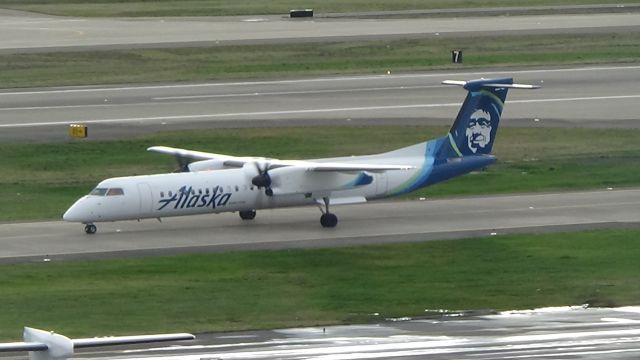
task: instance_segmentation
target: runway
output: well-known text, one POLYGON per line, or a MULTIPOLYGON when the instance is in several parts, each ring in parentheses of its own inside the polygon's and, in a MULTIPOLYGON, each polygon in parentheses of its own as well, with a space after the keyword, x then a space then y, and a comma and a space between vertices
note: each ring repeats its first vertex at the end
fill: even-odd
POLYGON ((399 19, 317 18, 302 21, 279 16, 265 16, 181 18, 78 18, 50 16, 26 13, 16 16, 16 12, 0 12, 0 50, 4 53, 53 51, 87 49, 104 49, 142 47, 173 47, 188 44, 196 46, 208 46, 224 43, 261 43, 277 41, 311 41, 319 39, 325 41, 364 38, 368 39, 393 36, 410 37, 418 35, 434 37, 455 34, 472 35, 489 34, 504 31, 529 33, 555 31, 599 31, 603 29, 629 31, 640 25, 640 15, 636 12, 618 13, 501 16, 499 21, 487 16, 458 18, 407 18, 399 19))
POLYGON ((311 207, 259 211, 256 219, 248 222, 240 220, 237 214, 225 214, 166 218, 160 223, 155 219, 98 224, 98 234, 91 236, 84 234, 83 225, 63 222, 9 223, 0 225, 0 262, 61 261, 67 259, 85 259, 174 254, 231 250, 246 250, 323 247, 461 238, 475 236, 487 236, 521 232, 570 231, 582 229, 629 227, 637 228, 640 224, 640 189, 579 192, 475 197, 440 200, 382 202, 334 207, 340 221, 336 229, 324 229, 319 225, 320 210, 311 207))
POLYGON ((264 331, 209 334, 198 334, 196 342, 154 347, 142 346, 125 349, 99 349, 89 352, 80 352, 74 358, 82 359, 175 360, 228 359, 305 359, 322 360, 345 359, 527 359, 637 359, 640 355, 640 307, 628 307, 605 309, 576 306, 519 311, 508 311, 495 314, 470 316, 460 313, 453 312, 418 320, 395 319, 372 325, 339 326, 287 329, 264 331))
POLYGON ((203 83, 108 87, 79 87, 44 89, 7 90, 0 92, 0 140, 24 140, 67 141, 67 123, 83 123, 89 126, 91 139, 110 139, 168 130, 254 126, 282 126, 415 125, 450 125, 465 95, 461 88, 439 84, 444 79, 467 80, 477 78, 512 76, 518 82, 543 85, 542 89, 534 91, 510 91, 505 108, 502 126, 547 127, 611 127, 640 128, 637 105, 639 99, 640 65, 611 65, 550 69, 490 70, 433 72, 371 76, 328 77, 284 80, 203 83))

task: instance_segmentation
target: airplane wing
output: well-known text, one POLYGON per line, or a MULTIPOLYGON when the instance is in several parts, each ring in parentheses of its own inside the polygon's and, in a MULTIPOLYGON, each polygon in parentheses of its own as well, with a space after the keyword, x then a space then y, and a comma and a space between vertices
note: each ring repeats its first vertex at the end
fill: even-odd
MULTIPOLYGON (((105 346, 138 344, 186 340, 192 340, 196 337, 190 334, 182 333, 180 334, 167 334, 153 335, 131 336, 96 338, 77 339, 71 340, 75 348, 81 348, 105 346)), ((16 342, 12 343, 0 343, 0 352, 36 351, 44 351, 49 350, 49 345, 42 342, 16 342)))
POLYGON ((303 160, 284 160, 260 157, 241 157, 182 149, 163 146, 154 146, 147 149, 149 151, 176 156, 182 158, 197 160, 214 160, 221 161, 224 166, 233 167, 241 167, 248 163, 257 163, 267 170, 292 166, 302 168, 307 171, 332 172, 355 172, 359 171, 380 172, 390 170, 408 170, 416 168, 411 165, 379 164, 339 163, 331 162, 319 162, 303 160))
POLYGON ((44 343, 32 342, 14 342, 12 343, 4 343, 0 344, 0 352, 7 352, 28 351, 44 351, 48 350, 48 346, 44 343))
POLYGON ((194 340, 196 336, 186 333, 179 333, 177 334, 169 334, 147 335, 123 336, 113 337, 93 338, 73 339, 74 348, 82 348, 108 346, 125 345, 175 341, 190 340, 194 340))
POLYGON ((48 360, 65 360, 72 356, 75 348, 80 348, 134 344, 187 340, 191 340, 196 339, 194 335, 185 333, 171 334, 145 335, 94 338, 76 339, 72 339, 54 332, 27 327, 25 327, 23 332, 24 342, 0 343, 0 352, 15 352, 19 351, 40 352, 36 354, 30 354, 29 358, 33 359, 48 360))
POLYGON ((245 163, 250 162, 270 160, 271 159, 248 157, 237 157, 228 155, 204 152, 190 150, 163 146, 153 146, 146 149, 148 151, 171 155, 181 158, 196 160, 222 160, 225 166, 236 167, 242 167, 245 163))

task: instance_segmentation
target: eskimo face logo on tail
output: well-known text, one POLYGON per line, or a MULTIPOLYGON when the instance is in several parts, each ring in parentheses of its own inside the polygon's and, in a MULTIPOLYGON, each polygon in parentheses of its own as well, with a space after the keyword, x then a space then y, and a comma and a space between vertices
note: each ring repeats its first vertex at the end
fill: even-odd
POLYGON ((480 149, 484 149, 491 140, 491 129, 492 131, 491 117, 489 113, 480 109, 478 109, 470 115, 470 119, 466 130, 467 144, 471 152, 476 153, 480 149))

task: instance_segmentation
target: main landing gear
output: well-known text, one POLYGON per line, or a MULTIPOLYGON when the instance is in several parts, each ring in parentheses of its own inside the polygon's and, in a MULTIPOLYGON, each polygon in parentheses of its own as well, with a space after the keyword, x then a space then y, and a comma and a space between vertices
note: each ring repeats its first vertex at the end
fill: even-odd
POLYGON ((92 223, 87 223, 89 224, 85 224, 85 228, 84 229, 87 234, 95 234, 97 230, 97 227, 92 223))
POLYGON ((244 211, 239 211, 239 215, 242 220, 253 220, 256 216, 256 210, 246 210, 244 211))
POLYGON ((330 200, 328 197, 324 197, 323 200, 325 207, 324 211, 321 206, 320 209, 323 213, 320 219, 320 224, 321 222, 322 227, 328 228, 332 228, 336 226, 338 222, 338 217, 334 214, 329 212, 329 204, 330 200))

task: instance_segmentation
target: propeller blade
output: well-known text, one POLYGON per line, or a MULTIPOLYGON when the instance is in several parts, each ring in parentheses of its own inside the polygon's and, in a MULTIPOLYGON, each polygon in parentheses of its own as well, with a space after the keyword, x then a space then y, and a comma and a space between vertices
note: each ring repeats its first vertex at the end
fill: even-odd
POLYGON ((188 172, 190 171, 188 166, 189 166, 190 161, 187 158, 176 155, 176 159, 178 166, 178 168, 173 172, 188 172))
POLYGON ((273 196, 273 191, 271 188, 272 181, 268 171, 270 165, 268 161, 258 160, 253 163, 258 174, 252 177, 251 178, 251 183, 259 188, 264 188, 266 196, 273 196))
POLYGON ((253 185, 254 185, 260 188, 269 188, 271 185, 271 180, 270 175, 267 172, 254 176, 251 181, 253 185))

